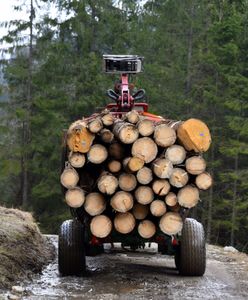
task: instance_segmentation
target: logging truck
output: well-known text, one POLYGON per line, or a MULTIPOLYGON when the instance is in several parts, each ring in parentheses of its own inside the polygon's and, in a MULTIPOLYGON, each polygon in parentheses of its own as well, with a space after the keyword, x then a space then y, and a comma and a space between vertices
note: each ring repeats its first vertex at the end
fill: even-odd
POLYGON ((103 55, 103 72, 120 75, 120 80, 116 82, 114 88, 107 91, 107 95, 112 101, 100 112, 73 122, 63 136, 62 167, 60 179, 65 202, 70 208, 72 219, 65 222, 60 226, 58 252, 59 272, 63 275, 73 275, 84 274, 86 267, 86 256, 103 253, 105 243, 121 243, 122 247, 134 250, 153 242, 158 244, 158 251, 163 254, 174 255, 176 267, 181 275, 200 276, 204 275, 206 264, 206 255, 204 231, 202 224, 191 218, 187 217, 190 209, 196 206, 200 198, 199 193, 211 187, 212 183, 211 175, 206 171, 206 162, 202 154, 210 148, 211 138, 209 130, 205 123, 197 119, 189 119, 185 121, 176 121, 149 113, 147 104, 144 100, 146 92, 142 89, 135 91, 133 86, 128 81, 130 77, 142 71, 143 57, 128 55, 103 55))

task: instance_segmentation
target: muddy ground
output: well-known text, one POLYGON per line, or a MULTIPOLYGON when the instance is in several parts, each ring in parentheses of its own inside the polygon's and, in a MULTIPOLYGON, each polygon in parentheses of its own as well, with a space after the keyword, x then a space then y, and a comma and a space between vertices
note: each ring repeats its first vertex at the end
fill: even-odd
MULTIPOLYGON (((173 258, 156 253, 156 247, 146 248, 145 251, 135 252, 124 252, 119 248, 96 257, 87 257, 88 273, 86 277, 60 277, 57 268, 57 260, 55 260, 45 269, 41 275, 34 278, 32 283, 28 282, 24 283, 25 293, 20 299, 34 300, 57 299, 101 299, 105 300, 116 299, 204 299, 248 299, 248 256, 244 254, 225 252, 222 247, 208 246, 208 254, 207 269, 204 276, 192 278, 179 276, 174 264, 173 258)), ((55 236, 50 238, 56 243, 57 237, 55 236)))

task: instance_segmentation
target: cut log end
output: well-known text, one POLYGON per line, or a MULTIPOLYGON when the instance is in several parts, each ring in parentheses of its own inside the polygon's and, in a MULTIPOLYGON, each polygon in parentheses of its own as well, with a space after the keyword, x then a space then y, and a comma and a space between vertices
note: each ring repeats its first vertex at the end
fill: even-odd
POLYGON ((114 121, 114 116, 110 113, 106 113, 108 114, 104 114, 101 119, 103 124, 106 126, 110 126, 113 125, 114 121))
POLYGON ((136 141, 139 135, 139 133, 136 127, 133 124, 127 123, 119 120, 114 124, 113 128, 113 132, 116 138, 120 140, 122 143, 127 144, 131 144, 135 141, 136 141))
POLYGON ((150 187, 146 186, 140 186, 136 189, 135 193, 135 197, 138 203, 145 205, 150 203, 152 202, 154 198, 154 194, 152 189, 150 187))
POLYGON ((90 132, 85 126, 86 126, 84 122, 83 121, 73 123, 70 127, 67 134, 67 144, 70 150, 74 152, 87 153, 89 150, 94 140, 95 136, 95 135, 90 132))
POLYGON ((156 232, 156 227, 152 221, 148 220, 143 220, 138 226, 138 232, 140 236, 146 239, 148 239, 154 236, 156 232))
POLYGON ((154 139, 157 144, 158 145, 162 147, 168 147, 174 144, 176 140, 176 134, 175 130, 171 128, 165 124, 161 124, 157 126, 156 127, 154 133, 154 139))
POLYGON ((96 118, 92 120, 88 123, 88 129, 91 131, 89 132, 96 133, 100 132, 103 127, 103 126, 102 122, 100 118, 96 118))
POLYGON ((156 176, 163 179, 168 178, 170 178, 171 175, 173 170, 173 166, 171 162, 167 159, 159 158, 154 161, 152 165, 153 171, 156 176))
POLYGON ((146 185, 150 183, 153 179, 153 177, 151 169, 147 167, 144 167, 138 171, 136 176, 139 183, 143 185, 146 185))
POLYGON ((101 139, 104 143, 109 144, 113 141, 114 137, 114 134, 108 129, 105 128, 100 131, 100 135, 101 139))
POLYGON ((155 129, 154 123, 151 120, 147 119, 143 119, 142 121, 141 119, 137 125, 138 130, 140 134, 141 135, 145 137, 152 135, 155 129))
POLYGON ((133 124, 135 124, 139 121, 140 117, 138 112, 135 110, 133 110, 129 112, 125 115, 125 119, 129 122, 133 124))
POLYGON ((107 237, 110 233, 112 229, 112 223, 109 217, 108 217, 104 215, 98 215, 100 216, 96 216, 91 220, 90 227, 91 233, 96 237, 100 238, 104 238, 107 237))
POLYGON ((119 176, 119 186, 123 191, 127 191, 128 192, 134 190, 136 188, 137 182, 136 178, 133 174, 123 173, 119 176))
POLYGON ((183 221, 179 213, 173 212, 169 212, 162 216, 160 220, 159 226, 162 232, 169 235, 173 235, 178 233, 182 230, 183 226, 183 221))
POLYGON ((154 200, 150 205, 150 210, 152 214, 153 215, 157 217, 160 217, 166 213, 166 206, 164 201, 160 200, 154 200))
POLYGON ((206 161, 200 156, 192 156, 186 160, 185 165, 187 172, 193 175, 198 175, 204 172, 206 168, 206 161))
POLYGON ((172 207, 174 206, 178 203, 177 201, 177 197, 175 193, 171 192, 169 194, 168 192, 168 196, 167 194, 165 198, 165 202, 168 206, 172 207))
POLYGON ((158 151, 157 145, 155 143, 152 139, 147 137, 143 137, 134 142, 134 143, 132 146, 132 156, 137 157, 146 162, 144 163, 149 163, 156 158, 158 151))
POLYGON ((68 206, 72 207, 73 208, 77 208, 81 207, 84 203, 85 199, 85 195, 83 190, 81 188, 77 187, 70 189, 66 192, 65 196, 65 200, 68 206))
POLYGON ((124 191, 120 191, 118 192, 112 196, 110 203, 110 204, 115 211, 124 213, 132 209, 133 205, 133 196, 129 193, 124 191))
POLYGON ((118 173, 121 169, 121 164, 120 162, 116 160, 113 160, 108 163, 108 168, 111 173, 118 173))
POLYGON ((196 178, 195 182, 197 187, 202 190, 206 190, 210 188, 212 186, 213 182, 212 176, 209 173, 205 172, 200 174, 196 177, 196 178))
POLYGON ((114 221, 114 223, 115 229, 119 232, 123 234, 127 234, 131 232, 134 229, 135 225, 135 219, 133 215, 129 212, 125 212, 127 213, 118 213, 115 218, 114 221))
POLYGON ((94 144, 89 151, 87 155, 89 161, 95 164, 100 164, 107 159, 108 153, 106 149, 103 145, 99 144, 94 144))
POLYGON ((166 158, 171 161, 173 165, 175 165, 183 163, 186 157, 186 153, 185 148, 179 145, 173 145, 169 147, 168 147, 165 153, 165 158, 166 158))
POLYGON ((180 188, 186 185, 189 179, 188 173, 183 169, 179 168, 173 168, 172 173, 169 180, 171 185, 175 187, 180 188))
POLYGON ((84 166, 86 160, 84 154, 77 152, 70 152, 68 158, 70 163, 72 167, 76 168, 80 168, 84 166))
POLYGON ((180 205, 186 208, 191 208, 197 205, 197 204, 199 200, 199 191, 196 187, 189 185, 188 185, 179 190, 177 197, 178 201, 178 202, 180 205))
POLYGON ((79 176, 77 172, 74 168, 66 168, 61 175, 60 179, 61 183, 64 187, 68 189, 76 187, 77 184, 79 180, 79 176))
POLYGON ((97 184, 99 191, 103 193, 104 194, 110 195, 114 194, 118 186, 118 181, 116 177, 108 173, 101 175, 99 179, 97 184))
POLYGON ((95 192, 88 194, 85 199, 84 207, 86 212, 91 216, 94 216, 99 215, 105 210, 106 206, 106 202, 103 195, 99 193, 95 192))

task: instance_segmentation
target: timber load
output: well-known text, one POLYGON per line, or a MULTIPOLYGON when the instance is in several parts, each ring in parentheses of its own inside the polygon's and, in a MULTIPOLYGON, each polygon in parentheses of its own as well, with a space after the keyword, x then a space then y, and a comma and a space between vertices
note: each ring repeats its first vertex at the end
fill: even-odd
POLYGON ((83 211, 88 221, 88 227, 92 235, 101 239, 107 238, 114 232, 127 235, 135 231, 142 239, 151 240, 158 233, 169 235, 175 235, 182 231, 184 212, 196 206, 200 199, 200 193, 210 188, 213 182, 211 175, 206 170, 206 162, 202 154, 210 148, 211 138, 209 130, 205 123, 197 119, 191 119, 184 121, 174 121, 161 118, 157 120, 145 116, 135 111, 130 111, 119 119, 106 110, 89 118, 73 122, 66 133, 66 159, 61 176, 61 183, 65 191, 65 201, 69 207, 83 211))

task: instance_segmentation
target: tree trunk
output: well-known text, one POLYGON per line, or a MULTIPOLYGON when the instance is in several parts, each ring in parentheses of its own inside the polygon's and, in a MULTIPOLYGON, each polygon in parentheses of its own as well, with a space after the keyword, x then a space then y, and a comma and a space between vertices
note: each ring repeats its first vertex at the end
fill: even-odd
POLYGON ((154 139, 157 145, 161 146, 162 147, 168 147, 174 144, 177 138, 175 130, 165 124, 159 124, 161 125, 157 125, 154 132, 154 139))
POLYGON ((185 163, 186 170, 191 174, 194 175, 198 175, 204 172, 206 168, 206 161, 200 156, 193 156, 189 158, 188 158, 185 163))
POLYGON ((178 168, 173 168, 172 173, 169 179, 170 184, 175 187, 180 188, 184 186, 188 183, 189 178, 188 174, 184 169, 178 168))
POLYGON ((85 162, 85 158, 84 154, 77 152, 72 152, 72 150, 69 154, 68 159, 72 167, 76 168, 80 168, 84 166, 85 162))
POLYGON ((195 180, 195 183, 197 187, 201 190, 205 190, 209 189, 212 185, 213 184, 213 180, 210 174, 206 172, 204 172, 198 175, 197 176, 195 180))
POLYGON ((73 208, 77 208, 81 207, 84 203, 85 199, 85 195, 82 189, 78 187, 74 187, 74 188, 67 190, 66 194, 65 195, 65 200, 68 206, 72 207, 73 208))
POLYGON ((77 172, 74 168, 70 167, 66 167, 62 174, 61 175, 60 179, 61 183, 65 188, 69 189, 74 188, 77 184, 79 180, 79 177, 77 172))
POLYGON ((178 202, 180 205, 186 208, 191 208, 197 205, 197 204, 199 200, 199 191, 196 187, 189 185, 188 185, 179 190, 177 197, 178 201, 178 202))
POLYGON ((231 232, 230 245, 233 246, 234 246, 235 237, 236 219, 236 212, 237 194, 237 182, 238 174, 237 176, 239 164, 239 156, 240 155, 236 154, 234 160, 234 171, 235 175, 233 181, 233 190, 232 207, 231 225, 231 232))
POLYGON ((119 186, 121 190, 129 192, 134 190, 136 188, 137 182, 136 178, 133 174, 123 173, 119 176, 119 186))
POLYGON ((122 143, 127 144, 131 144, 135 141, 136 141, 139 135, 139 133, 136 127, 132 124, 120 120, 116 120, 113 126, 113 132, 116 138, 120 140, 122 143))
POLYGON ((186 152, 184 148, 182 146, 178 145, 173 145, 169 147, 168 147, 165 154, 165 158, 166 158, 171 161, 173 165, 182 164, 186 157, 186 152))
POLYGON ((101 119, 103 124, 108 127, 108 126, 112 126, 114 122, 114 118, 112 114, 111 113, 107 113, 103 115, 101 119))
POLYGON ((139 121, 140 117, 138 112, 135 110, 133 110, 129 112, 125 115, 125 119, 129 122, 133 124, 135 124, 139 121))
POLYGON ((94 144, 90 149, 88 153, 87 152, 87 157, 89 161, 95 164, 100 164, 107 159, 108 154, 107 150, 103 145, 99 144, 94 144))
POLYGON ((103 238, 107 237, 110 233, 112 229, 112 223, 110 219, 107 216, 103 215, 98 215, 100 216, 96 216, 91 220, 90 227, 91 233, 95 236, 99 238, 103 238))
POLYGON ((136 189, 135 193, 135 197, 138 203, 145 205, 150 203, 152 202, 154 198, 154 194, 152 189, 150 187, 146 186, 140 186, 136 189))
POLYGON ((138 171, 136 176, 139 183, 143 185, 149 184, 153 179, 153 175, 151 169, 147 167, 144 167, 138 171))
POLYGON ((129 193, 124 191, 120 191, 113 195, 111 199, 110 204, 115 211, 124 213, 132 209, 133 205, 133 196, 129 193))
POLYGON ((156 227, 153 222, 152 222, 149 220, 142 220, 138 226, 138 232, 140 236, 146 239, 148 239, 155 235, 156 231, 156 227))
POLYGON ((154 181, 152 185, 152 190, 153 188, 154 193, 160 196, 164 196, 167 195, 171 187, 168 181, 164 179, 158 179, 154 181))
POLYGON ((103 126, 102 122, 100 118, 96 118, 94 119, 90 121, 89 120, 88 127, 89 131, 94 134, 100 132, 102 130, 103 126))
POLYGON ((145 119, 140 120, 137 125, 138 130, 140 134, 141 135, 145 137, 152 135, 155 129, 155 127, 153 121, 152 121, 148 119, 144 118, 145 119))
POLYGON ((109 173, 105 173, 100 176, 100 177, 97 184, 99 191, 104 194, 110 195, 114 194, 116 190, 118 187, 118 181, 116 177, 109 173))
POLYGON ((135 219, 133 215, 129 212, 125 212, 127 213, 118 213, 115 218, 114 221, 114 223, 115 229, 119 232, 123 234, 127 234, 131 232, 134 229, 135 225, 135 219))
POLYGON ((182 230, 183 226, 183 221, 179 213, 175 212, 168 212, 162 217, 161 217, 160 221, 159 226, 162 232, 169 235, 173 235, 178 233, 182 230))
POLYGON ((123 160, 123 166, 126 172, 127 172, 131 173, 136 172, 141 169, 144 165, 144 160, 138 157, 128 157, 123 160))
POLYGON ((94 216, 99 215, 105 210, 106 206, 106 202, 103 195, 99 193, 95 192, 94 192, 87 195, 85 200, 84 207, 85 211, 91 216, 94 216))
POLYGON ((160 217, 166 213, 166 206, 164 201, 160 200, 154 200, 150 205, 150 210, 152 214, 153 215, 157 217, 160 217))
POLYGON ((171 175, 173 170, 173 166, 171 162, 167 159, 159 158, 160 159, 156 159, 152 164, 153 171, 156 176, 163 179, 168 178, 170 178, 171 175))
POLYGON ((165 201, 168 206, 172 207, 176 205, 178 203, 176 194, 172 192, 171 192, 167 194, 165 198, 165 201))
POLYGON ((134 143, 132 146, 132 156, 137 157, 145 161, 145 163, 149 163, 156 158, 158 151, 157 145, 154 142, 151 138, 147 137, 143 137, 134 142, 134 143))

